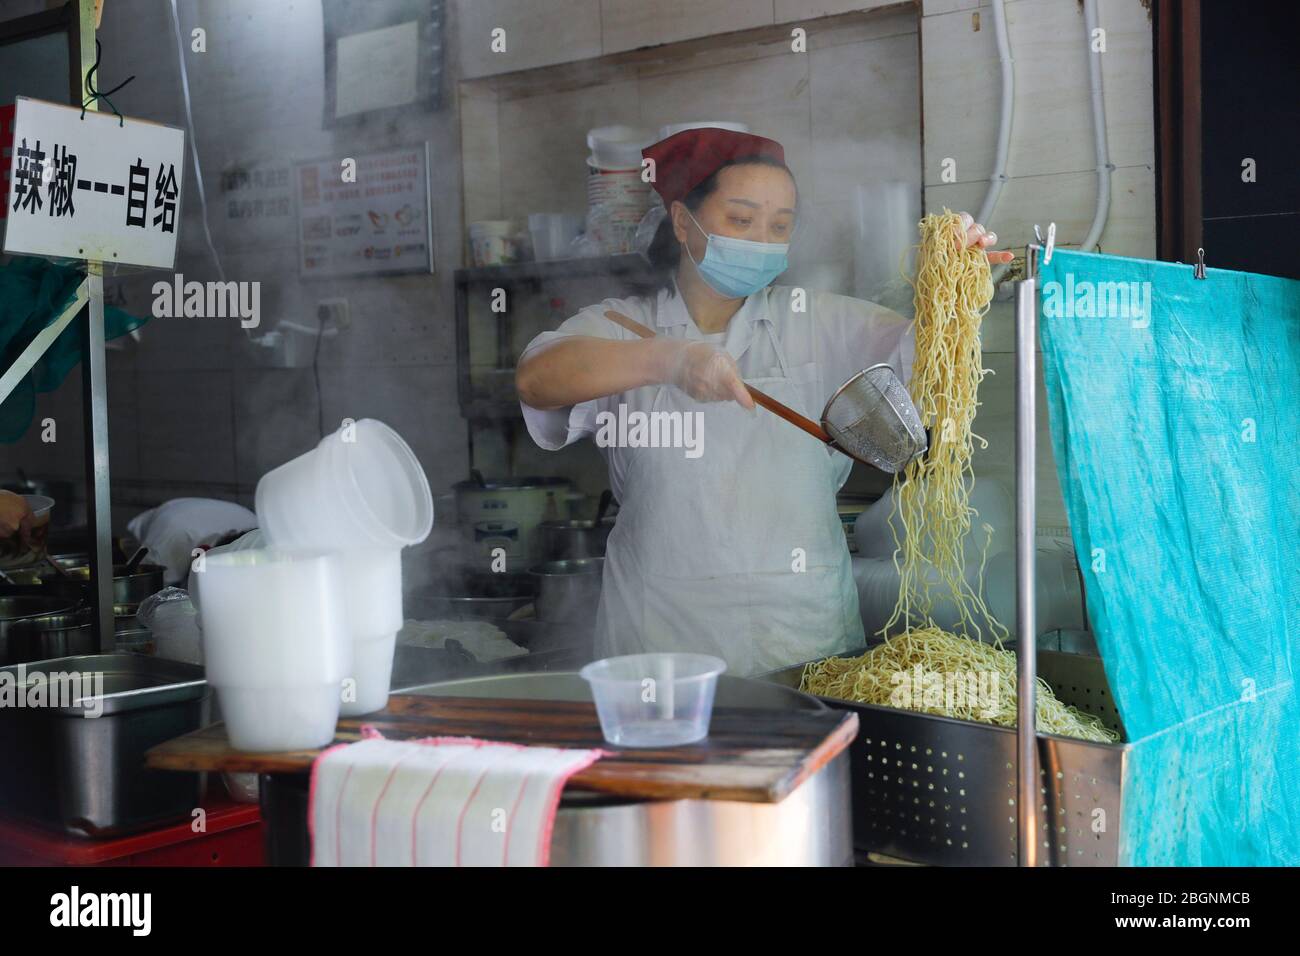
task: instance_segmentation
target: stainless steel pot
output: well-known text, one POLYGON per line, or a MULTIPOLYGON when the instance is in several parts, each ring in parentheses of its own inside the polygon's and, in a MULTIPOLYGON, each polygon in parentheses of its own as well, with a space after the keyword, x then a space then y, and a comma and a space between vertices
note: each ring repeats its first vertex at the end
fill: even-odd
POLYGON ((529 574, 537 581, 537 594, 535 602, 537 620, 552 622, 588 623, 594 620, 600 596, 604 557, 549 561, 531 568, 529 574))
POLYGON ((568 520, 543 522, 539 527, 543 558, 547 561, 596 557, 604 557, 608 537, 614 525, 613 519, 607 517, 598 524, 593 520, 568 520))
MULTIPOLYGON (((142 564, 130 575, 125 574, 125 564, 114 565, 113 596, 114 605, 133 613, 142 601, 164 587, 163 575, 165 570, 161 565, 142 564)), ((6 578, 17 584, 72 584, 42 560, 41 563, 6 572, 6 578)), ((51 559, 61 567, 74 582, 88 583, 90 578, 88 556, 81 554, 51 556, 51 559)))
POLYGON ((61 597, 25 594, 0 597, 0 665, 35 659, 23 655, 31 645, 33 628, 39 629, 41 620, 71 612, 78 602, 61 597))
POLYGON ((0 662, 6 665, 80 655, 92 654, 98 649, 95 638, 93 620, 89 607, 84 605, 76 609, 41 615, 16 621, 8 634, 5 656, 0 662))
MULTIPOLYGON (((125 574, 125 565, 114 565, 113 602, 115 606, 134 610, 146 598, 163 589, 165 568, 158 564, 142 564, 130 575, 125 574)), ((71 575, 79 580, 90 581, 89 564, 75 562, 57 557, 56 560, 71 575)), ((58 577, 57 573, 47 565, 42 577, 58 577)))
POLYGON ((144 770, 144 754, 152 746, 202 727, 207 715, 208 689, 200 667, 129 654, 68 657, 0 668, 0 678, 15 687, 23 703, 0 709, 0 810, 69 832, 99 836, 146 828, 166 820, 187 818, 199 799, 199 774, 144 770), (33 706, 35 684, 44 683, 42 706, 33 706))
MULTIPOLYGON (((551 862, 552 866, 657 866, 848 865, 853 860, 847 749, 839 754, 777 805, 718 800, 645 800, 625 799, 565 789, 552 833, 551 862)), ((306 865, 309 852, 307 824, 308 775, 263 775, 262 804, 269 864, 306 865)), ((590 691, 575 671, 498 675, 443 682, 406 692, 436 696, 590 701, 590 691)), ((722 675, 717 686, 715 706, 787 710, 821 710, 827 706, 812 697, 783 687, 722 675)))
MULTIPOLYGON (((564 792, 552 837, 551 866, 652 866, 845 865, 852 859, 852 837, 850 817, 848 751, 844 751, 777 805, 717 800, 635 800, 570 790, 564 792)), ((574 672, 499 675, 446 682, 414 691, 432 696, 591 701, 589 686, 574 672)), ((722 675, 716 688, 715 707, 740 707, 790 711, 826 709, 826 705, 811 696, 776 685, 722 675)))
POLYGON ((469 572, 455 575, 432 586, 425 594, 414 596, 411 602, 416 614, 431 619, 477 619, 500 620, 533 602, 537 589, 536 583, 528 575, 484 572, 469 572))

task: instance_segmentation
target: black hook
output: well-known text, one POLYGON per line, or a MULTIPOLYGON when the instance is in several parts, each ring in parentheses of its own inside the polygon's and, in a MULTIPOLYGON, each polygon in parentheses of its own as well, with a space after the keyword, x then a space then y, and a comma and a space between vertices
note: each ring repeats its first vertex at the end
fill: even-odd
POLYGON ((95 88, 94 77, 100 65, 102 49, 100 41, 96 37, 96 57, 92 66, 86 75, 85 85, 89 95, 83 102, 80 120, 84 120, 87 106, 99 99, 103 99, 118 118, 120 127, 124 126, 124 118, 108 97, 123 88, 136 78, 134 74, 110 90, 101 92, 95 88))

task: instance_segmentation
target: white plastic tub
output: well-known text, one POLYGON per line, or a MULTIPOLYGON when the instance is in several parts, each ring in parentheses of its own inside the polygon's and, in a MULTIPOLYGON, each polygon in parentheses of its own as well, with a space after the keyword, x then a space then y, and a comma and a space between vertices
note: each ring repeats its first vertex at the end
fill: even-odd
POLYGON ((206 557, 203 570, 194 575, 202 595, 200 609, 207 680, 217 690, 231 745, 246 751, 277 751, 320 747, 332 741, 340 709, 342 680, 353 672, 352 645, 346 626, 339 561, 328 554, 294 554, 267 549, 227 552, 206 557))
POLYGON ((334 554, 340 571, 340 617, 351 650, 350 683, 345 689, 340 712, 350 717, 383 709, 387 701, 396 635, 403 625, 401 548, 424 541, 433 526, 433 500, 428 481, 414 453, 395 431, 380 422, 364 418, 322 439, 316 448, 268 473, 259 482, 256 494, 257 514, 267 542, 279 551, 334 554))
POLYGON ((713 656, 681 653, 651 653, 607 658, 587 665, 579 673, 590 685, 604 737, 611 744, 627 747, 664 747, 694 743, 707 737, 717 680, 726 668, 725 662, 713 656))
POLYGON ((423 541, 433 526, 433 503, 428 481, 415 454, 394 430, 374 419, 362 419, 323 438, 316 448, 265 474, 258 484, 255 495, 257 516, 268 541, 277 549, 337 551, 360 549, 397 549, 423 541))

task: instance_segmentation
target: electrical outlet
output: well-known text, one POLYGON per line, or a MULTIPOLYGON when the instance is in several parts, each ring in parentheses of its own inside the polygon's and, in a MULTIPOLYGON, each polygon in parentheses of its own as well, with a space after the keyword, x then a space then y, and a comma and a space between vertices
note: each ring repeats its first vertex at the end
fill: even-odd
POLYGON ((351 327, 349 300, 341 297, 319 300, 317 310, 317 318, 325 328, 333 327, 341 331, 351 327))

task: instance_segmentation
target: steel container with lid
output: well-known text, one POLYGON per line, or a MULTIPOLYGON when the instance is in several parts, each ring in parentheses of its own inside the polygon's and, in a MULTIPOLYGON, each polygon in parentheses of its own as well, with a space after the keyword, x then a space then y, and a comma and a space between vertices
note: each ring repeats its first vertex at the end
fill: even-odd
POLYGON ((495 549, 501 549, 506 557, 509 571, 525 567, 541 559, 542 555, 538 527, 544 520, 557 520, 564 517, 567 499, 572 491, 571 481, 560 477, 514 477, 508 478, 462 481, 453 486, 456 497, 459 525, 468 531, 465 542, 475 557, 490 561, 495 549), (494 534, 484 533, 489 525, 504 528, 509 525, 509 533, 494 534))

